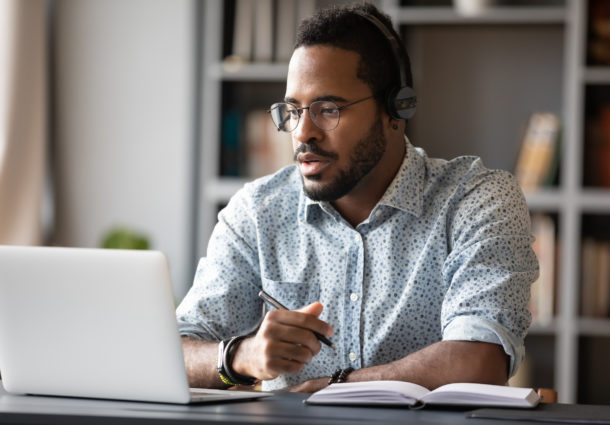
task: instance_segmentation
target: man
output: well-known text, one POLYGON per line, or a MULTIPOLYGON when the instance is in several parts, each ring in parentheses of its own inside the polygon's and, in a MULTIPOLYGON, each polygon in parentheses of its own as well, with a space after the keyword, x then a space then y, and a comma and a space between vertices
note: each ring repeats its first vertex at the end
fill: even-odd
POLYGON ((327 385, 329 381, 400 380, 415 382, 431 389, 450 382, 478 382, 502 384, 514 373, 524 355, 523 340, 531 319, 526 307, 530 285, 537 275, 537 262, 531 247, 528 210, 514 178, 506 172, 487 170, 476 157, 463 157, 450 161, 429 158, 404 138, 405 121, 391 112, 386 99, 391 88, 399 85, 403 72, 412 85, 407 55, 401 65, 388 37, 367 16, 373 16, 394 34, 389 19, 370 5, 355 5, 323 11, 300 25, 295 50, 290 62, 284 102, 272 106, 272 115, 279 130, 291 131, 296 164, 245 186, 221 213, 209 243, 207 257, 200 261, 194 284, 177 311, 190 385, 214 388, 263 380, 263 388, 313 392, 327 385), (288 310, 266 308, 258 295, 261 288, 286 305, 288 310), (330 338, 338 350, 322 345, 314 332, 330 338))

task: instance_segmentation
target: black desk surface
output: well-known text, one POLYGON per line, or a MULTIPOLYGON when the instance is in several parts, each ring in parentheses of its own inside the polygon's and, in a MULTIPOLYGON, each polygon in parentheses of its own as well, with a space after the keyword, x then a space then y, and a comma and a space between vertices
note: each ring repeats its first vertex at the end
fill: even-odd
MULTIPOLYGON (((272 397, 255 401, 218 404, 184 406, 180 405, 66 398, 10 395, 6 393, 0 383, 0 424, 80 424, 84 425, 115 424, 279 424, 287 425, 316 424, 346 425, 351 424, 429 424, 472 425, 495 424, 502 425, 535 423, 528 420, 500 420, 467 418, 465 414, 474 409, 434 409, 410 410, 402 408, 387 408, 324 406, 313 406, 304 404, 305 394, 280 393, 272 397)), ((560 408, 571 408, 567 405, 546 405, 541 408, 545 410, 560 408)), ((602 406, 607 410, 610 424, 610 406, 602 406)), ((574 406, 575 411, 584 406, 574 406)))

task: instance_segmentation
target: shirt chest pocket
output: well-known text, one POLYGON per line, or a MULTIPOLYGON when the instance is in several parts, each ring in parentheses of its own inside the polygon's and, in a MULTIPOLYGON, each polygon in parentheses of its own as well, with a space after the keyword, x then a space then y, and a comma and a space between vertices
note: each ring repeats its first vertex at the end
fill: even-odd
POLYGON ((286 307, 292 310, 300 308, 319 300, 319 295, 320 291, 318 282, 300 282, 278 281, 263 278, 262 283, 263 289, 270 295, 286 307))

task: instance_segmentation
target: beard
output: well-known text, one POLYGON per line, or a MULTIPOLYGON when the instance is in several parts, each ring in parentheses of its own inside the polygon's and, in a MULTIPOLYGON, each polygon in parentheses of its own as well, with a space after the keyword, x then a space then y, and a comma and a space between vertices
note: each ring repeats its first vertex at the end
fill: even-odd
MULTIPOLYGON (((383 134, 382 119, 378 116, 375 122, 364 137, 358 141, 350 155, 350 160, 347 169, 340 169, 337 177, 333 180, 326 184, 315 184, 308 186, 305 180, 316 182, 320 181, 321 177, 319 174, 309 176, 305 178, 301 175, 304 193, 311 199, 315 201, 334 201, 348 194, 357 184, 366 175, 378 164, 386 150, 387 145, 387 141, 383 134)), ((301 144, 295 152, 295 158, 298 153, 305 152, 311 152, 316 154, 334 159, 338 158, 337 154, 321 150, 314 142, 309 144, 301 144)))

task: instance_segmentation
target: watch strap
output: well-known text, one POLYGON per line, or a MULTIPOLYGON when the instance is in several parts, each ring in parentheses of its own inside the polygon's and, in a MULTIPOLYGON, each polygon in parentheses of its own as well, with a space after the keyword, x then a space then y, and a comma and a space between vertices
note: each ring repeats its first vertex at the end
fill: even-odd
POLYGON ((228 340, 223 341, 219 344, 218 363, 217 367, 219 375, 222 381, 228 385, 235 386, 239 385, 242 386, 252 386, 257 383, 257 379, 252 377, 246 377, 235 372, 232 367, 233 360, 238 346, 241 341, 247 337, 245 334, 241 336, 235 336, 228 340))

